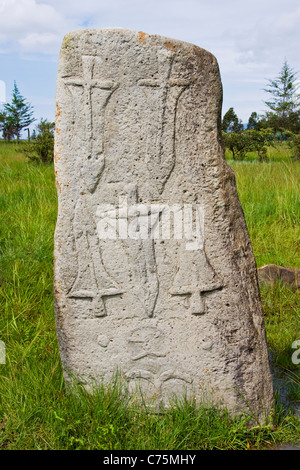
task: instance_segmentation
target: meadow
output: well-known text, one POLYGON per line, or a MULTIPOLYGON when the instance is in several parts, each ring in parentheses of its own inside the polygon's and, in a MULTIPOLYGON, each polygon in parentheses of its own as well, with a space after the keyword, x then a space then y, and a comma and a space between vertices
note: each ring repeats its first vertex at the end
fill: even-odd
MULTIPOLYGON (((233 418, 224 410, 194 406, 193 402, 185 401, 178 402, 161 414, 151 414, 144 403, 131 401, 117 380, 106 387, 100 387, 91 395, 78 385, 73 392, 66 390, 58 351, 53 306, 53 238, 56 220, 57 204, 53 164, 40 165, 26 160, 15 143, 0 143, 0 339, 5 345, 5 364, 0 364, 0 450, 61 450, 65 449, 140 450, 144 449, 185 450, 238 450, 275 448, 282 443, 300 443, 299 407, 300 397, 299 366, 292 361, 293 342, 300 338, 300 292, 280 283, 273 287, 261 286, 261 296, 263 304, 268 343, 274 376, 275 403, 270 422, 263 426, 249 424, 249 415, 233 418)), ((270 150, 269 162, 257 162, 252 154, 243 162, 228 160, 235 172, 239 195, 244 211, 258 267, 272 262, 284 266, 300 267, 300 163, 291 161, 287 148, 277 147, 270 150)))

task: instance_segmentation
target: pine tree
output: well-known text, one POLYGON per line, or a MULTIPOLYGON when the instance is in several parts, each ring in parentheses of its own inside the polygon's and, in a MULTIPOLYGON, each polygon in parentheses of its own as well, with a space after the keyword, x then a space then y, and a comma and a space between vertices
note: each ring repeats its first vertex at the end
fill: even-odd
POLYGON ((241 121, 237 116, 235 112, 233 107, 231 107, 225 114, 222 121, 222 130, 225 132, 239 132, 243 130, 243 126, 241 121))
POLYGON ((15 133, 15 129, 13 123, 11 119, 7 114, 6 111, 0 111, 0 131, 2 131, 3 136, 4 140, 9 141, 14 138, 15 133))
POLYGON ((296 83, 297 79, 297 75, 291 68, 286 61, 285 61, 278 77, 273 80, 269 80, 269 85, 263 90, 272 95, 272 99, 269 101, 264 101, 270 110, 266 112, 266 119, 269 125, 277 131, 286 130, 299 132, 300 126, 299 94, 297 92, 299 87, 296 83))
POLYGON ((252 112, 248 120, 247 128, 248 130, 251 129, 259 130, 259 129, 261 126, 257 112, 252 112))
POLYGON ((25 98, 21 95, 15 81, 14 84, 14 88, 12 94, 12 99, 11 104, 7 103, 4 106, 5 113, 6 117, 6 121, 13 127, 14 131, 14 135, 16 135, 18 141, 19 141, 22 129, 27 127, 35 121, 35 118, 33 118, 33 108, 30 104, 26 102, 25 98))

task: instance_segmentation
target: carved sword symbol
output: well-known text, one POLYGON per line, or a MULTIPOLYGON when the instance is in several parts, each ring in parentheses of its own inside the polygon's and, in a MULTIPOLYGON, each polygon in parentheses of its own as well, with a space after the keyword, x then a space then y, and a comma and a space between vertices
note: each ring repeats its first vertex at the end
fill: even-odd
MULTIPOLYGON (((150 239, 140 239, 135 240, 128 239, 123 241, 125 242, 132 262, 134 280, 135 278, 135 287, 134 291, 143 306, 148 317, 152 317, 154 313, 159 287, 154 245, 154 241, 150 239)), ((133 185, 128 191, 128 202, 133 205, 137 204, 138 198, 138 189, 133 185)))
MULTIPOLYGON (((93 78, 95 60, 93 56, 82 56, 83 80, 76 78, 72 79, 69 77, 63 81, 69 89, 80 87, 83 88, 85 116, 85 128, 83 132, 84 137, 80 146, 83 150, 84 158, 81 165, 81 179, 89 192, 93 193, 97 186, 104 167, 104 118, 106 106, 111 95, 119 85, 107 80, 97 80, 93 78), (93 108, 92 91, 96 88, 103 90, 97 101, 97 107, 93 108), (94 122, 97 118, 96 130, 94 130, 94 122)), ((79 198, 76 205, 73 223, 73 228, 78 256, 78 272, 75 282, 68 295, 71 298, 88 298, 93 300, 95 304, 94 308, 95 316, 102 316, 106 314, 104 298, 110 296, 121 294, 121 290, 115 281, 110 277, 103 264, 98 240, 96 232, 96 225, 88 204, 87 195, 83 193, 79 198)))
MULTIPOLYGON (((126 196, 121 198, 118 210, 118 224, 116 224, 116 209, 107 208, 98 208, 96 215, 99 219, 99 227, 110 226, 122 241, 125 250, 128 255, 132 272, 132 279, 133 285, 132 292, 139 300, 142 305, 147 316, 152 317, 153 315, 158 294, 159 286, 155 256, 154 241, 150 237, 149 230, 151 226, 151 218, 149 212, 149 206, 145 204, 138 204, 138 188, 135 184, 130 184, 125 187, 126 196)), ((101 227, 98 232, 101 239, 101 227)))
POLYGON ((82 86, 84 99, 85 127, 83 146, 84 160, 81 166, 81 176, 88 190, 92 193, 96 188, 103 170, 105 162, 104 153, 104 124, 105 110, 112 93, 118 88, 119 84, 110 80, 93 78, 95 60, 95 56, 82 56, 83 79, 75 78, 73 79, 69 77, 64 80, 65 85, 70 89, 82 86), (99 97, 97 104, 93 110, 93 102, 92 95, 94 89, 99 89, 103 91, 99 97), (94 130, 94 122, 96 118, 98 124, 94 130))
POLYGON ((106 270, 102 262, 100 250, 97 240, 95 223, 87 210, 84 198, 76 204, 73 226, 75 237, 75 241, 78 255, 78 273, 74 284, 68 295, 69 298, 88 298, 93 299, 95 304, 94 308, 95 316, 102 316, 106 315, 106 311, 104 299, 106 297, 122 294, 123 292, 118 285, 111 277, 106 270))
POLYGON ((157 137, 156 145, 153 145, 153 142, 148 142, 146 152, 148 156, 147 164, 149 171, 154 177, 154 179, 160 193, 163 191, 165 184, 169 177, 173 169, 175 162, 175 130, 176 112, 178 100, 183 91, 189 86, 190 82, 184 79, 176 78, 171 78, 171 74, 174 56, 168 55, 165 57, 161 57, 158 63, 158 69, 159 79, 141 79, 137 82, 139 86, 148 87, 159 88, 160 92, 159 99, 161 104, 162 110, 159 127, 160 131, 157 137))
POLYGON ((204 251, 202 250, 188 251, 186 250, 181 253, 180 261, 180 265, 174 279, 172 287, 169 291, 171 295, 185 296, 189 296, 190 300, 189 310, 191 314, 198 315, 207 313, 205 301, 205 294, 224 288, 224 283, 216 273, 210 264, 204 251))

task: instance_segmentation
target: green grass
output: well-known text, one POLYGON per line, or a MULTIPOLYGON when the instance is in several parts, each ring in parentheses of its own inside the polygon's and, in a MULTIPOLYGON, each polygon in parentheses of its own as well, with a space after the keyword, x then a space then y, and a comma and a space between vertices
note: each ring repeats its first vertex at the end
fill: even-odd
MULTIPOLYGON (((250 427, 248 416, 232 419, 225 411, 195 406, 190 402, 174 403, 173 407, 162 414, 151 413, 141 401, 132 401, 117 380, 108 387, 100 387, 91 395, 78 385, 74 393, 66 391, 60 362, 54 321, 52 280, 53 272, 53 240, 57 207, 53 165, 42 166, 27 162, 19 152, 16 145, 0 143, 0 339, 6 344, 6 364, 0 364, 0 449, 132 449, 196 450, 201 449, 257 449, 273 447, 282 442, 300 442, 299 418, 294 415, 292 405, 299 400, 299 368, 291 361, 293 341, 300 337, 299 326, 299 293, 280 284, 273 288, 261 287, 261 293, 264 310, 268 344, 276 367, 280 386, 284 385, 285 401, 278 394, 273 415, 273 425, 250 427)), ((284 154, 282 161, 259 164, 233 162, 239 192, 258 265, 273 263, 299 267, 299 186, 300 164, 288 161, 284 154)))
POLYGON ((235 172, 238 191, 245 215, 249 232, 258 266, 271 263, 285 266, 300 267, 300 163, 283 161, 282 162, 262 163, 230 162, 235 172))

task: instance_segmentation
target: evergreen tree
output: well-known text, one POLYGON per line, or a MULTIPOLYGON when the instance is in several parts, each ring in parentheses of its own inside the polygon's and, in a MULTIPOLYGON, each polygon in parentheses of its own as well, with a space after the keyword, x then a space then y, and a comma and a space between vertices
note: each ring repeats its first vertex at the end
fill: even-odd
POLYGON ((290 131, 299 132, 300 128, 300 119, 299 96, 297 92, 299 87, 296 83, 297 79, 297 75, 291 68, 286 61, 285 61, 278 77, 273 80, 269 80, 269 84, 264 90, 272 96, 271 101, 264 101, 270 110, 266 112, 266 116, 267 125, 272 127, 276 131, 288 130, 290 131))
POLYGON ((0 131, 2 131, 3 136, 4 140, 8 141, 12 140, 15 134, 15 128, 11 118, 8 116, 6 111, 2 111, 1 113, 0 111, 0 131))
POLYGON ((249 118, 247 126, 248 131, 250 129, 259 130, 261 126, 257 112, 252 112, 250 117, 249 118))
POLYGON ((12 94, 12 99, 11 104, 7 103, 4 106, 4 110, 6 123, 10 125, 13 129, 13 132, 16 137, 18 142, 23 128, 27 127, 35 121, 35 118, 33 118, 33 108, 30 104, 26 102, 25 98, 21 96, 15 81, 14 84, 14 88, 12 94))
POLYGON ((225 114, 222 121, 222 130, 225 132, 239 132, 243 130, 243 126, 241 122, 238 118, 235 112, 233 107, 231 107, 225 114))

